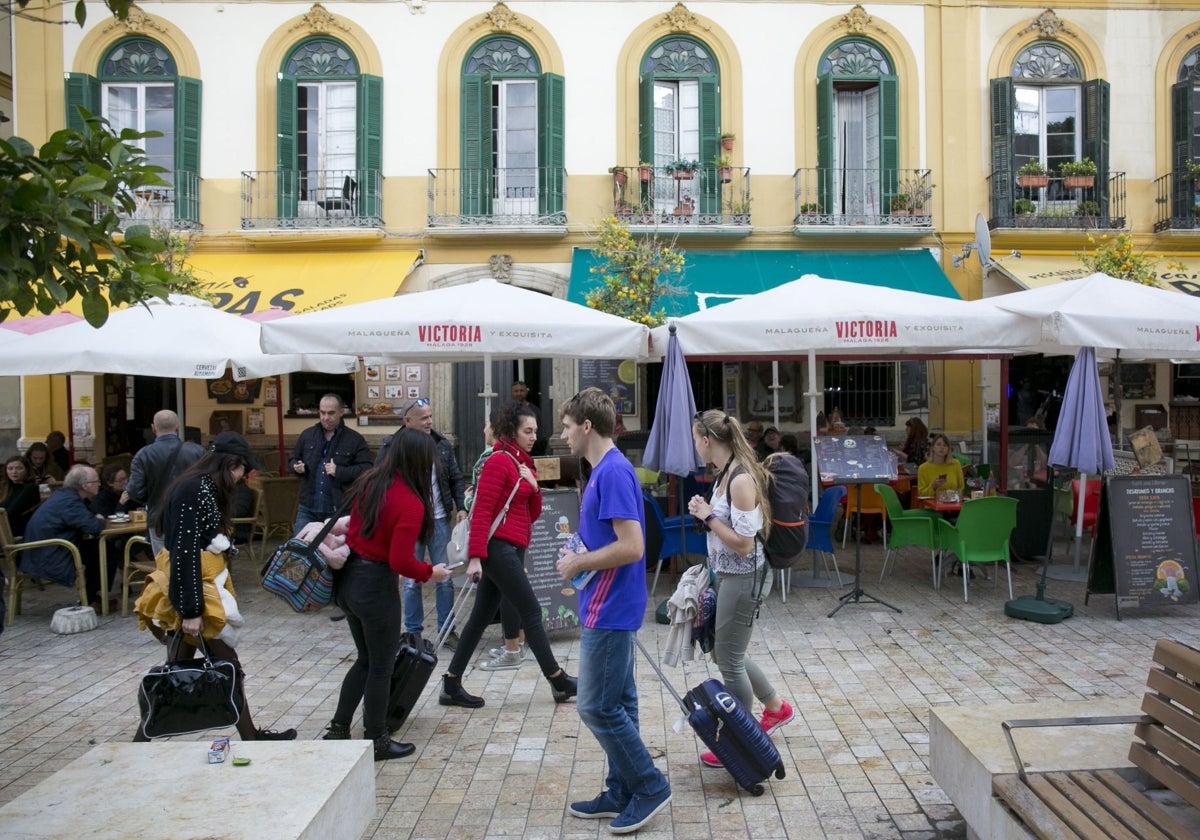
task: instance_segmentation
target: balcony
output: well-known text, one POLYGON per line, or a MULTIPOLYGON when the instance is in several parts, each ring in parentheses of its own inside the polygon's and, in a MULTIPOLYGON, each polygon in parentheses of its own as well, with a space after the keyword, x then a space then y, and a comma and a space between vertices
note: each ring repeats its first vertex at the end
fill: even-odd
POLYGON ((1157 233, 1168 231, 1200 231, 1200 179, 1193 178, 1190 172, 1173 172, 1155 179, 1156 219, 1153 230, 1157 233))
POLYGON ((561 166, 520 167, 460 169, 429 169, 427 181, 427 222, 430 235, 486 235, 495 233, 561 236, 566 235, 565 190, 567 173, 561 166))
POLYGON ((922 169, 854 169, 817 167, 798 169, 794 174, 794 234, 799 235, 870 235, 893 238, 919 238, 932 232, 931 200, 933 188, 930 171, 922 169))
MULTIPOLYGON (((136 225, 146 225, 153 229, 197 231, 201 229, 199 210, 199 176, 194 172, 176 171, 163 176, 170 184, 141 187, 132 191, 135 206, 131 212, 117 211, 119 226, 123 230, 136 225)), ((100 208, 96 208, 96 218, 100 216, 100 208)))
POLYGON ((649 166, 623 165, 614 168, 612 213, 635 233, 649 233, 668 226, 672 235, 695 235, 745 237, 751 232, 750 217, 751 197, 750 168, 706 165, 687 172, 671 173, 649 166))
POLYGON ((1093 178, 1090 186, 1081 186, 1071 177, 1047 175, 1029 182, 1026 176, 1019 176, 1008 195, 993 175, 988 177, 988 193, 991 197, 991 216, 988 227, 1051 230, 1125 229, 1125 172, 1114 172, 1105 180, 1093 178))
POLYGON ((346 228, 381 228, 382 178, 377 169, 296 170, 242 171, 241 196, 242 228, 247 230, 266 229, 283 229, 292 230, 346 228))

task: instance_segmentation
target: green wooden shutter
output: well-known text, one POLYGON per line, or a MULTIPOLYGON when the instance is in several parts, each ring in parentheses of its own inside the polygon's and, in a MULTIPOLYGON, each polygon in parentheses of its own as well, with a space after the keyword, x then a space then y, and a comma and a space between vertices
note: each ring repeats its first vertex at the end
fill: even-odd
POLYGON ((1013 138, 1014 92, 1011 76, 991 80, 991 162, 992 168, 991 191, 991 219, 1013 218, 1014 180, 1013 138))
POLYGON ((493 88, 491 76, 484 74, 463 74, 460 113, 460 149, 461 167, 460 186, 462 215, 467 216, 491 215, 493 152, 492 125, 492 102, 493 88))
POLYGON ((558 217, 564 224, 565 156, 565 80, 561 75, 546 73, 539 76, 538 93, 539 136, 538 165, 539 214, 543 217, 558 217))
POLYGON ((890 211, 892 196, 900 192, 899 179, 899 125, 898 80, 897 76, 881 76, 879 80, 879 134, 880 188, 882 196, 880 211, 885 213, 890 211))
POLYGON ((1192 218, 1194 201, 1193 193, 1200 184, 1193 184, 1183 178, 1194 158, 1192 140, 1195 129, 1194 122, 1193 99, 1194 84, 1190 79, 1173 84, 1171 92, 1172 132, 1172 169, 1174 174, 1172 193, 1172 219, 1192 218))
POLYGON ((358 216, 382 221, 381 196, 382 142, 382 77, 364 74, 359 76, 357 84, 357 114, 358 122, 356 138, 357 181, 357 195, 354 212, 358 216))
MULTIPOLYGON (((703 214, 719 214, 721 210, 722 187, 712 161, 718 156, 720 147, 720 112, 719 81, 715 75, 702 75, 697 78, 699 110, 699 159, 701 166, 699 174, 703 177, 700 183, 699 212, 703 214)), ((731 190, 737 186, 731 185, 731 190)))
POLYGON ((277 85, 277 214, 280 219, 295 219, 298 212, 298 164, 296 131, 298 118, 298 101, 297 80, 295 76, 279 74, 277 85))
POLYGON ((200 80, 184 77, 178 77, 175 85, 174 128, 175 132, 174 171, 169 177, 175 188, 175 219, 199 223, 199 176, 201 147, 202 93, 202 84, 200 80))
POLYGON ((1106 219, 1110 216, 1109 197, 1109 135, 1110 87, 1107 81, 1100 79, 1086 81, 1083 86, 1084 102, 1084 134, 1082 147, 1084 156, 1092 159, 1098 167, 1095 188, 1095 199, 1100 205, 1102 219, 1106 219))
POLYGON ((81 108, 94 116, 101 115, 101 100, 100 85, 97 78, 88 74, 68 73, 65 79, 65 124, 68 128, 79 130, 84 129, 84 120, 77 109, 81 108))
POLYGON ((833 191, 835 156, 834 140, 836 134, 834 122, 834 91, 832 74, 819 77, 817 85, 817 147, 818 153, 816 178, 817 198, 822 213, 831 213, 835 212, 833 191))
MULTIPOLYGON (((643 75, 639 81, 639 94, 638 110, 639 120, 638 133, 639 163, 655 164, 654 151, 654 75, 643 75)), ((641 210, 648 212, 654 207, 653 181, 641 181, 639 176, 639 202, 641 210)))

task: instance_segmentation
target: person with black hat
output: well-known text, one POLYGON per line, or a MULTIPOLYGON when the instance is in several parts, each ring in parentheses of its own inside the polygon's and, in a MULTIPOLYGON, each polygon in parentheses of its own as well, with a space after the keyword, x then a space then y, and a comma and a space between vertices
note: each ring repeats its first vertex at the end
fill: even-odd
MULTIPOLYGON (((231 547, 232 518, 236 486, 248 470, 260 468, 243 436, 227 430, 213 437, 207 452, 167 488, 157 524, 162 534, 170 565, 168 600, 179 618, 173 629, 186 637, 178 659, 184 660, 195 654, 195 646, 186 642, 202 637, 210 656, 233 662, 237 670, 235 697, 239 714, 237 729, 243 740, 294 740, 296 729, 280 731, 257 728, 252 721, 244 696, 244 676, 235 649, 218 635, 223 628, 206 615, 204 587, 206 576, 202 567, 202 554, 225 556, 231 547)), ((219 578, 228 568, 222 563, 214 578, 219 578)), ((140 727, 134 740, 146 740, 140 727)))

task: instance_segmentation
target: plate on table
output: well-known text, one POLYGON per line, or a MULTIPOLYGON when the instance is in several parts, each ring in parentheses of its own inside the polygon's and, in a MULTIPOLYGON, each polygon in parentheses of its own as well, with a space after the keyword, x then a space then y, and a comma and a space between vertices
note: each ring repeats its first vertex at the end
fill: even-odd
POLYGON ((117 523, 127 523, 131 521, 129 514, 115 514, 107 517, 110 522, 117 523))

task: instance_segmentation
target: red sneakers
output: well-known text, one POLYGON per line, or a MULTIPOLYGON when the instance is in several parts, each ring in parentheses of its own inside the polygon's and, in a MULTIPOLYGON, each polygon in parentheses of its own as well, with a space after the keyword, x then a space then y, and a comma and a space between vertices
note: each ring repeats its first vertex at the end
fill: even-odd
POLYGON ((700 759, 703 764, 709 767, 719 768, 723 766, 723 765, 719 758, 712 752, 706 752, 701 754, 700 759))
POLYGON ((794 713, 793 709, 787 701, 782 701, 782 705, 778 711, 771 711, 765 708, 760 721, 760 724, 764 732, 769 735, 782 726, 794 719, 794 713))

